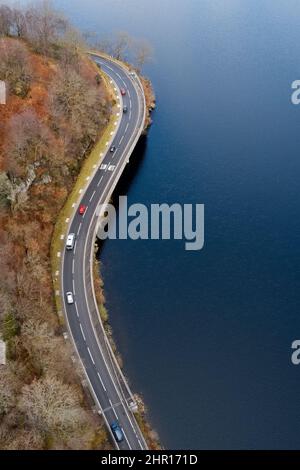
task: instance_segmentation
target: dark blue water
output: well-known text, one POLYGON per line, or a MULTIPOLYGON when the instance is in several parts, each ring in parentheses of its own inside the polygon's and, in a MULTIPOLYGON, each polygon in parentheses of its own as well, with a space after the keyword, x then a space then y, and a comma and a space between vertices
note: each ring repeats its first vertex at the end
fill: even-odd
POLYGON ((134 35, 147 38, 155 47, 155 60, 144 70, 152 79, 157 94, 158 106, 147 141, 141 144, 118 189, 119 194, 128 194, 129 203, 205 203, 205 248, 199 252, 186 252, 181 241, 110 241, 105 243, 101 255, 107 302, 115 338, 134 390, 142 394, 149 409, 151 421, 166 448, 300 448, 300 369, 290 364, 290 344, 300 336, 300 284, 299 280, 300 232, 300 108, 290 105, 290 82, 300 78, 299 24, 300 6, 299 1, 255 0, 125 0, 107 1, 56 0, 79 26, 105 34, 112 30, 126 30, 134 35))

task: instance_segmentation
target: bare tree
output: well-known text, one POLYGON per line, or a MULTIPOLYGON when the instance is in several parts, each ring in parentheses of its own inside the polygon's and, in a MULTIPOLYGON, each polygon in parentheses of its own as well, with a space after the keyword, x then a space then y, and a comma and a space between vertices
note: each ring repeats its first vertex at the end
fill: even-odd
POLYGON ((4 5, 0 5, 0 36, 7 36, 10 34, 12 26, 13 26, 13 13, 11 9, 8 6, 4 5))
POLYGON ((27 37, 36 50, 46 55, 52 53, 52 46, 59 41, 66 31, 67 23, 66 19, 59 13, 53 9, 51 2, 47 0, 42 0, 44 1, 35 4, 35 5, 28 8, 25 15, 27 26, 27 37))
POLYGON ((53 376, 47 376, 39 380, 35 380, 29 385, 23 387, 19 408, 24 413, 26 421, 32 426, 43 433, 47 433, 64 435, 65 433, 74 431, 84 425, 86 418, 84 411, 80 406, 80 402, 77 391, 74 387, 64 384, 57 378, 53 376))
POLYGON ((11 41, 3 38, 4 39, 0 39, 0 80, 6 81, 10 91, 12 93, 22 97, 26 96, 30 87, 31 75, 29 67, 28 54, 24 45, 15 41, 11 41))
POLYGON ((30 169, 30 165, 33 164, 38 165, 49 158, 49 133, 47 128, 40 121, 34 110, 28 108, 20 114, 14 116, 10 119, 8 129, 8 143, 7 147, 8 161, 8 167, 10 175, 15 176, 26 175, 30 169))
POLYGON ((123 31, 119 31, 121 32, 118 32, 115 39, 113 43, 113 54, 115 58, 119 60, 121 59, 125 60, 126 58, 126 54, 132 43, 132 39, 128 33, 123 31))
POLYGON ((153 55, 153 48, 149 42, 143 39, 139 39, 134 41, 134 58, 136 65, 139 70, 145 65, 145 63, 152 59, 153 55))

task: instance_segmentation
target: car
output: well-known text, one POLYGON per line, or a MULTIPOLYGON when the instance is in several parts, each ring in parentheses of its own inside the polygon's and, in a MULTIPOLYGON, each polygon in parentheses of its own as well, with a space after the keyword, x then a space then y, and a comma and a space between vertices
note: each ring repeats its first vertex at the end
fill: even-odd
POLYGON ((78 211, 80 215, 84 215, 84 214, 86 210, 86 206, 82 204, 79 206, 79 210, 78 211))
POLYGON ((113 145, 112 147, 111 145, 110 151, 111 153, 115 152, 116 148, 117 147, 113 145))
POLYGON ((127 113, 128 108, 126 107, 128 106, 124 106, 123 109, 123 113, 127 113))
POLYGON ((124 439, 124 435, 122 430, 118 422, 115 422, 111 424, 111 429, 114 436, 117 442, 122 442, 124 439))
POLYGON ((74 302, 73 293, 71 292, 67 292, 66 295, 67 303, 69 304, 73 304, 74 302))
POLYGON ((123 88, 121 88, 120 91, 122 96, 125 96, 126 94, 126 90, 123 88))
POLYGON ((70 233, 67 238, 66 247, 67 250, 72 250, 74 248, 75 240, 75 235, 74 233, 70 233))

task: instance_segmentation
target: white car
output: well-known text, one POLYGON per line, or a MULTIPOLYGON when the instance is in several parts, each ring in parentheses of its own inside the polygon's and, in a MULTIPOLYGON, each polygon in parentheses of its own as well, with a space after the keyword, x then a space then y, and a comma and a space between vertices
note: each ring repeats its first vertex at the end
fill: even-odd
POLYGON ((75 240, 75 235, 74 233, 70 233, 67 238, 66 246, 67 250, 72 250, 74 248, 75 240))
POLYGON ((69 304, 73 304, 74 302, 73 293, 71 292, 67 292, 66 295, 67 303, 69 304))

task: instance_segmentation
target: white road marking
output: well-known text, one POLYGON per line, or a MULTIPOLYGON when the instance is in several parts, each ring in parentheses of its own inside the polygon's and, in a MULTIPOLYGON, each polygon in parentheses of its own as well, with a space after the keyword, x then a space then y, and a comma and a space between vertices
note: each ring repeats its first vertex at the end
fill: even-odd
POLYGON ((129 125, 129 123, 127 123, 125 130, 125 134, 127 132, 129 125))
POLYGON ((99 186, 103 178, 103 177, 102 175, 98 182, 97 186, 99 186))
POLYGON ((143 449, 143 447, 139 439, 138 438, 138 442, 139 444, 141 449, 143 449))
POLYGON ((123 135, 119 143, 119 146, 121 144, 125 136, 123 135))
POLYGON ((74 276, 74 270, 75 260, 73 257, 72 264, 72 273, 74 276))
POLYGON ((92 355, 88 346, 87 349, 89 353, 91 359, 94 365, 95 365, 95 363, 92 355))
POLYGON ((114 171, 115 167, 115 165, 109 165, 108 170, 108 171, 112 171, 110 172, 114 171))
POLYGON ((106 391, 106 387, 105 387, 102 379, 99 372, 97 372, 97 374, 101 383, 102 386, 105 391, 106 391))
POLYGON ((107 164, 101 164, 100 169, 101 170, 106 170, 107 166, 107 164))
POLYGON ((132 113, 130 109, 129 118, 130 121, 131 119, 132 113))
POLYGON ((128 88, 127 90, 129 91, 127 91, 129 99, 131 98, 130 92, 128 88))
POLYGON ((77 306, 77 304, 75 301, 75 307, 77 316, 79 319, 79 314, 77 306))
POLYGON ((96 192, 95 190, 92 194, 92 195, 89 201, 91 202, 96 192))
POLYGON ((77 235, 79 235, 82 225, 82 223, 80 223, 77 233, 77 235))
POLYGON ((75 286, 74 277, 72 280, 73 289, 73 293, 75 296, 75 286))
POLYGON ((77 242, 77 241, 75 241, 74 248, 73 253, 74 251, 74 256, 76 252, 77 242))
POLYGON ((117 419, 118 419, 118 416, 116 412, 110 399, 109 398, 109 402, 114 413, 117 419))
POLYGON ((126 441, 130 450, 132 449, 130 445, 124 430, 122 427, 122 431, 124 435, 126 441))
POLYGON ((86 341, 86 337, 85 337, 81 323, 79 323, 81 331, 84 341, 86 341))

